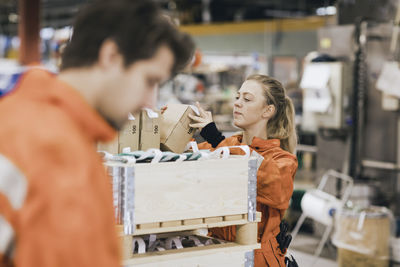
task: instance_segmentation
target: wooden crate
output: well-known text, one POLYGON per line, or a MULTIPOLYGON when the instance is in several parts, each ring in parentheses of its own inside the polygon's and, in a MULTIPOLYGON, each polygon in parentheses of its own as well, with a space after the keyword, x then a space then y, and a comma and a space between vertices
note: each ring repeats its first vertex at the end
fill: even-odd
POLYGON ((186 230, 200 228, 205 225, 220 226, 239 224, 255 220, 256 182, 257 163, 255 159, 235 158, 229 159, 219 159, 199 161, 171 162, 152 164, 148 163, 128 165, 114 163, 108 164, 109 172, 113 178, 114 200, 117 223, 123 224, 125 234, 140 234, 172 231, 176 231, 176 226, 181 230, 186 230))
POLYGON ((124 266, 251 266, 248 252, 261 247, 257 242, 257 224, 261 219, 261 213, 256 212, 257 159, 236 157, 227 159, 215 159, 200 161, 171 162, 154 164, 146 163, 132 164, 108 163, 108 170, 112 177, 114 196, 114 204, 123 252, 124 266), (235 242, 223 244, 133 255, 132 240, 134 236, 150 234, 171 233, 207 228, 230 226, 237 225, 237 237, 235 242))

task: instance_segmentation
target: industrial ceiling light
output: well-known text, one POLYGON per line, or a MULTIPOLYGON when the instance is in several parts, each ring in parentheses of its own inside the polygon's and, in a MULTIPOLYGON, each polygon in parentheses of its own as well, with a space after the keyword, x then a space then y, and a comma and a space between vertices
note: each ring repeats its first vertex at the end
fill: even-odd
POLYGON ((18 23, 19 16, 15 13, 11 13, 8 15, 8 19, 10 23, 18 23))
POLYGON ((330 6, 326 7, 321 7, 316 9, 316 14, 319 16, 331 15, 335 15, 337 12, 337 10, 335 6, 330 6))

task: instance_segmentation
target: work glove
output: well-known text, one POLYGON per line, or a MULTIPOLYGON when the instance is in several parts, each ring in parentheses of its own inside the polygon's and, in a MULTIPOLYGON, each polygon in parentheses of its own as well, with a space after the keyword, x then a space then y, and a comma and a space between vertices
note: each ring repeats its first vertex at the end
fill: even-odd
POLYGON ((276 237, 276 239, 279 245, 279 248, 284 255, 291 242, 292 238, 292 237, 289 233, 288 235, 289 227, 289 226, 287 222, 285 221, 281 221, 280 226, 280 232, 276 237))
MULTIPOLYGON (((291 242, 292 238, 291 234, 287 234, 289 230, 289 226, 287 222, 283 221, 281 221, 280 226, 280 232, 276 237, 276 239, 279 245, 279 248, 283 254, 285 254, 291 242)), ((285 266, 288 267, 298 267, 298 265, 296 261, 292 255, 288 256, 290 257, 285 257, 285 266)))

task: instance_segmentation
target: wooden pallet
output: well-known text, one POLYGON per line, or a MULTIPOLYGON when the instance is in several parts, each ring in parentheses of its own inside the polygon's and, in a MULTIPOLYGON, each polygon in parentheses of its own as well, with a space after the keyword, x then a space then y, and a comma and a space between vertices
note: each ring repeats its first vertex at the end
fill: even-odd
MULTIPOLYGON (((133 236, 171 232, 185 231, 199 229, 204 228, 208 228, 221 227, 233 225, 243 225, 249 223, 247 214, 237 214, 239 215, 220 216, 214 217, 200 218, 184 220, 179 220, 163 222, 152 223, 144 224, 137 224, 133 236)), ((124 234, 122 225, 117 225, 117 231, 122 237, 124 234)), ((257 222, 261 221, 261 213, 257 211, 257 222)))
MULTIPOLYGON (((149 234, 162 233, 170 232, 169 235, 180 235, 183 231, 187 234, 196 233, 194 232, 186 232, 189 230, 193 230, 205 228, 222 227, 232 225, 237 225, 237 230, 235 243, 231 243, 215 246, 205 248, 211 249, 218 249, 214 251, 210 250, 206 253, 213 254, 223 252, 233 248, 232 252, 242 251, 247 251, 260 248, 260 244, 257 243, 257 226, 259 221, 261 221, 261 213, 257 211, 257 220, 254 222, 248 222, 247 215, 224 216, 221 218, 203 218, 198 220, 204 222, 201 224, 193 224, 185 225, 185 221, 181 221, 180 225, 165 227, 161 227, 164 223, 160 223, 146 229, 140 229, 133 235, 123 235, 123 228, 121 225, 117 226, 117 231, 119 232, 123 253, 123 257, 128 263, 133 261, 128 260, 144 257, 144 255, 133 255, 132 240, 133 236, 149 234)), ((194 253, 178 255, 171 258, 182 257, 188 257, 205 254, 204 247, 200 247, 198 248, 194 248, 162 252, 147 253, 148 255, 153 261, 153 263, 163 259, 171 259, 168 255, 176 253, 180 254, 186 251, 194 253), (166 256, 164 257, 152 257, 155 256, 161 256, 166 256)))

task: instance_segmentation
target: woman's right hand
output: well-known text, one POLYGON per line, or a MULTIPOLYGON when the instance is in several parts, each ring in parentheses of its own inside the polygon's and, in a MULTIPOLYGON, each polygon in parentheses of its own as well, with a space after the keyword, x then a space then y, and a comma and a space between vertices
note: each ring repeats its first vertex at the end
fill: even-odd
POLYGON ((213 122, 212 113, 203 109, 197 101, 196 104, 200 114, 199 116, 195 115, 189 114, 189 117, 195 122, 190 124, 188 125, 193 128, 197 128, 201 130, 203 128, 210 123, 212 123, 213 122))

